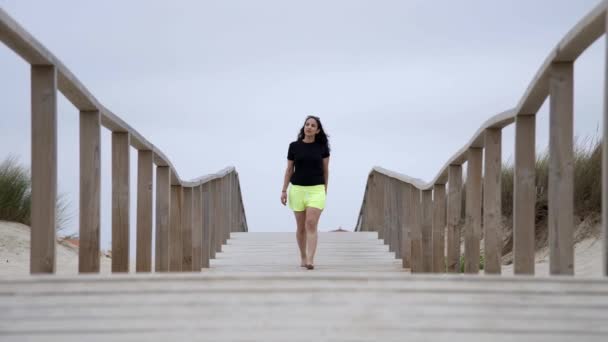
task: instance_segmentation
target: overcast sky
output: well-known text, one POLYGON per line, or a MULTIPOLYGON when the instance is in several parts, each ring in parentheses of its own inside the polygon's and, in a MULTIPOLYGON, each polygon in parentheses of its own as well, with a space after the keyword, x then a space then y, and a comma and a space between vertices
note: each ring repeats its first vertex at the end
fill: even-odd
MULTIPOLYGON (((320 115, 332 148, 327 206, 318 225, 321 232, 341 227, 352 230, 356 222, 368 173, 374 164, 427 181, 432 179, 450 156, 463 146, 486 119, 517 104, 542 62, 566 32, 596 5, 600 0, 434 1, 283 1, 48 1, 0 0, 0 6, 63 62, 100 101, 168 155, 183 179, 190 179, 234 165, 239 172, 250 231, 295 231, 293 214, 279 203, 288 145, 294 140, 307 114, 320 115)), ((0 160, 15 154, 25 166, 30 164, 30 86, 29 65, 0 43, 0 160)), ((577 61, 575 69, 575 133, 579 136, 596 136, 601 117, 605 43, 602 37, 577 61)), ((59 103, 59 191, 67 197, 72 215, 70 230, 78 231, 78 111, 61 95, 59 103)), ((111 217, 110 133, 102 129, 102 249, 110 246, 111 217)), ((548 139, 547 102, 537 120, 537 148, 545 149, 548 139)), ((132 236, 135 237, 136 152, 131 153, 132 236)), ((503 160, 513 157, 513 128, 507 128, 503 136, 503 160)))

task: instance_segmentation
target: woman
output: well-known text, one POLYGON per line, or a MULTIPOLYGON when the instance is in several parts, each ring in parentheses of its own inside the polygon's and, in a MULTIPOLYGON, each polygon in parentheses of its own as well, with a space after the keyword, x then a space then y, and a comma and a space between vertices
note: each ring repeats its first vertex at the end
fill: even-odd
POLYGON ((297 140, 290 143, 287 156, 287 168, 285 174, 281 197, 281 203, 285 206, 289 197, 289 208, 294 211, 297 225, 297 231, 296 236, 301 258, 301 266, 310 270, 314 268, 314 259, 317 243, 317 226, 321 213, 325 206, 325 201, 327 192, 330 149, 327 136, 319 118, 315 116, 308 116, 299 133, 297 140), (289 196, 287 194, 288 183, 292 183, 289 189, 289 196))

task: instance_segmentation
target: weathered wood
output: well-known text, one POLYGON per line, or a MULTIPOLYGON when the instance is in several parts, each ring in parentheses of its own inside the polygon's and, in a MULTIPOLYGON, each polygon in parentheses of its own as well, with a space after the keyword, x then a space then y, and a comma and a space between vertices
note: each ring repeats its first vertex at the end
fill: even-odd
POLYGON ((30 273, 55 273, 55 234, 57 183, 57 79, 55 66, 50 65, 32 65, 31 70, 31 209, 30 217, 31 227, 30 273))
POLYGON ((461 230, 460 226, 461 218, 462 196, 462 165, 450 165, 448 176, 448 188, 447 211, 447 271, 453 273, 460 273, 460 242, 461 230))
POLYGON ((101 152, 100 145, 100 115, 98 111, 90 112, 80 111, 80 202, 79 251, 79 272, 84 273, 99 272, 100 234, 100 195, 101 173, 100 156, 101 152))
POLYGON ((182 215, 181 217, 182 247, 182 260, 181 271, 188 272, 192 271, 193 261, 193 229, 192 225, 193 221, 193 188, 189 187, 183 187, 183 206, 181 211, 182 215))
POLYGON ((192 271, 201 272, 203 256, 202 254, 203 246, 203 224, 202 191, 202 186, 193 187, 192 194, 192 271))
POLYGON ((153 177, 153 152, 149 150, 140 150, 138 153, 138 169, 137 192, 137 219, 136 264, 136 272, 151 272, 152 259, 152 233, 153 177))
MULTIPOLYGON (((605 47, 604 66, 605 70, 604 95, 603 122, 602 145, 602 219, 604 247, 603 262, 603 275, 608 278, 608 35, 606 35, 605 42, 605 47)), ((608 31, 608 13, 606 13, 605 18, 606 23, 605 26, 605 31, 608 31)))
POLYGON ((183 252, 182 238, 183 220, 182 222, 183 199, 183 188, 179 185, 171 185, 171 198, 170 221, 169 244, 169 269, 171 272, 182 271, 182 250, 183 252))
POLYGON ((393 185, 395 181, 393 178, 387 178, 385 185, 385 200, 387 204, 385 207, 385 223, 386 221, 385 230, 385 242, 389 247, 389 252, 394 252, 395 250, 393 242, 393 238, 394 214, 395 210, 394 191, 393 192, 394 187, 393 185))
POLYGON ((402 206, 402 212, 403 219, 401 240, 402 242, 402 268, 411 268, 411 230, 413 219, 413 214, 410 205, 412 196, 411 192, 413 186, 407 183, 403 183, 402 206))
POLYGON ((502 133, 501 129, 487 129, 485 135, 483 193, 483 218, 484 240, 484 272, 487 274, 500 274, 503 242, 501 224, 502 213, 501 204, 501 168, 502 158, 501 149, 502 133))
POLYGON ((203 234, 202 257, 202 268, 209 268, 209 260, 215 256, 214 251, 212 247, 213 238, 212 233, 212 212, 211 214, 212 206, 212 197, 211 182, 207 182, 202 185, 202 202, 203 234))
POLYGON ((129 133, 123 132, 113 132, 112 135, 112 272, 129 272, 129 238, 130 196, 130 187, 129 183, 130 175, 130 153, 129 149, 130 145, 129 133))
POLYGON ((155 250, 155 272, 169 272, 169 241, 171 202, 171 169, 167 166, 158 166, 156 170, 156 221, 155 250))
POLYGON ((433 259, 433 272, 440 273, 444 273, 446 270, 445 245, 446 213, 446 188, 445 184, 435 184, 433 190, 433 208, 432 231, 433 259))
POLYGON ((421 213, 422 211, 421 220, 422 246, 422 253, 423 259, 422 264, 423 268, 423 272, 433 272, 433 256, 432 225, 432 221, 433 217, 432 212, 432 198, 433 194, 432 190, 423 190, 422 192, 421 213))
POLYGON ((467 164, 466 199, 465 233, 464 272, 476 274, 479 272, 480 252, 481 228, 481 196, 482 152, 482 148, 470 148, 468 153, 467 164))
POLYGON ((210 205, 209 209, 210 225, 210 258, 214 259, 217 251, 217 242, 219 238, 218 226, 219 222, 218 215, 219 208, 218 203, 218 180, 214 180, 209 183, 210 185, 209 192, 210 190, 210 205))
POLYGON ((403 182, 396 180, 394 182, 394 214, 394 234, 395 256, 396 259, 402 259, 402 242, 401 242, 403 214, 404 210, 403 205, 403 182))
POLYGON ((410 258, 411 270, 412 273, 424 272, 423 260, 422 231, 422 217, 421 192, 417 187, 412 187, 410 194, 411 196, 409 209, 412 214, 410 258))
POLYGON ((551 67, 550 78, 549 159, 548 192, 548 221, 550 260, 550 274, 574 275, 574 218, 573 214, 574 198, 573 133, 573 99, 574 95, 573 82, 573 62, 564 62, 562 63, 553 63, 551 67))
POLYGON ((534 274, 535 233, 535 203, 536 199, 535 176, 535 117, 531 115, 517 116, 515 127, 515 150, 513 202, 513 238, 514 270, 515 274, 534 274))

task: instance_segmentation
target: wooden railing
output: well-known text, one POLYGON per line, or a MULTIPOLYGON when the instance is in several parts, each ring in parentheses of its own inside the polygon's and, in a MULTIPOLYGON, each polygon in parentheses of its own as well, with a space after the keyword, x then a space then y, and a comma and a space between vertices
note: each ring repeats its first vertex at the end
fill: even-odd
POLYGON ((112 272, 129 272, 129 219, 130 215, 129 150, 131 146, 138 150, 136 272, 152 272, 152 206, 156 205, 155 235, 155 270, 159 272, 176 271, 200 271, 202 267, 209 267, 209 261, 227 240, 231 231, 247 231, 247 227, 238 174, 233 167, 190 181, 182 180, 168 158, 157 148, 126 123, 100 103, 61 62, 0 8, 0 40, 31 65, 31 134, 32 138, 31 169, 32 177, 31 200, 31 273, 55 273, 55 206, 57 194, 57 89, 80 111, 80 191, 79 234, 80 241, 78 269, 80 273, 99 272, 100 234, 100 132, 102 126, 112 131, 112 272), (156 204, 152 201, 153 165, 156 165, 156 204))
MULTIPOLYGON (((369 175, 356 227, 356 231, 377 231, 380 236, 412 272, 459 272, 461 233, 464 233, 464 272, 475 274, 479 273, 480 245, 483 227, 485 273, 501 273, 502 242, 498 230, 501 217, 501 134, 503 127, 515 123, 515 146, 513 206, 514 274, 534 274, 535 268, 535 115, 548 96, 550 100, 549 181, 548 196, 549 210, 548 224, 551 274, 574 275, 573 160, 573 66, 576 59, 594 42, 606 32, 608 1, 603 1, 577 24, 561 41, 549 55, 515 108, 492 117, 482 125, 467 144, 448 160, 435 178, 429 183, 377 167, 373 168, 369 175), (464 232, 460 232, 461 214, 462 168, 466 161, 466 204, 464 222, 464 232), (443 245, 447 233, 447 246, 443 245), (485 161, 482 173, 482 157, 485 161)), ((608 82, 604 91, 602 186, 602 221, 604 241, 603 273, 608 276, 608 150, 608 82)))

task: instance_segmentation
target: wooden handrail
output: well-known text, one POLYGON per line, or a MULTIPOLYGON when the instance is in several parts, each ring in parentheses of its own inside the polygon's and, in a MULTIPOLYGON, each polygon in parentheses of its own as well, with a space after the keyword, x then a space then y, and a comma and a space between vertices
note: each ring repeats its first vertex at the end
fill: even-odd
MULTIPOLYGON (((399 211, 406 211, 404 223, 396 229, 403 231, 392 236, 401 236, 401 256, 405 267, 411 267, 413 271, 426 270, 427 260, 414 260, 424 255, 415 249, 420 242, 412 239, 420 227, 429 227, 418 219, 420 213, 417 207, 429 202, 410 193, 440 190, 441 203, 432 202, 438 208, 433 217, 443 226, 432 228, 436 237, 443 238, 446 229, 448 238, 447 256, 442 242, 433 243, 433 253, 426 253, 444 259, 449 272, 456 272, 460 256, 460 199, 460 181, 462 164, 467 163, 467 202, 465 226, 465 272, 477 273, 479 249, 482 186, 478 178, 481 173, 481 158, 486 159, 485 174, 483 188, 487 190, 483 205, 485 209, 482 220, 485 236, 491 239, 485 251, 489 263, 486 273, 500 273, 499 256, 501 252, 496 240, 497 219, 500 215, 500 173, 501 129, 515 123, 514 206, 514 273, 519 274, 534 274, 534 215, 535 193, 534 183, 535 141, 535 115, 547 98, 550 97, 550 139, 549 224, 550 274, 574 274, 573 248, 573 199, 573 175, 572 171, 573 139, 573 63, 584 51, 607 31, 608 1, 602 1, 570 30, 550 53, 533 78, 516 107, 492 117, 482 124, 469 141, 446 162, 432 181, 428 182, 376 166, 369 173, 355 230, 377 230, 381 239, 385 239, 386 222, 393 222, 391 216, 402 215, 399 211), (395 212, 390 210, 390 206, 378 207, 378 195, 386 190, 376 185, 387 183, 382 179, 393 179, 404 185, 399 187, 403 201, 415 201, 415 205, 407 204, 395 212), (447 192, 447 199, 443 199, 444 184, 452 185, 447 192), (389 216, 378 215, 378 210, 388 210, 389 216), (447 201, 447 209, 442 207, 447 201)), ((604 235, 608 235, 608 207, 606 203, 608 187, 608 154, 606 150, 608 135, 608 103, 605 103, 603 140, 604 152, 602 187, 604 198, 602 222, 604 235)), ((604 274, 608 276, 608 237, 604 237, 604 274)), ((446 271, 438 263, 432 262, 435 273, 446 271)), ((608 92, 608 70, 605 84, 608 92)), ((384 240, 390 246, 396 242, 384 240)))
POLYGON ((55 203, 57 188, 57 99, 57 89, 80 111, 80 230, 79 273, 99 272, 100 198, 100 130, 102 126, 112 131, 112 226, 113 272, 129 272, 129 145, 138 150, 137 221, 137 255, 136 272, 151 272, 152 238, 152 164, 157 166, 155 271, 200 271, 200 267, 209 267, 209 261, 233 231, 248 231, 238 174, 233 166, 190 180, 183 180, 167 156, 117 115, 101 104, 64 64, 4 11, 0 7, 0 40, 32 66, 32 237, 30 273, 55 273, 55 203))

